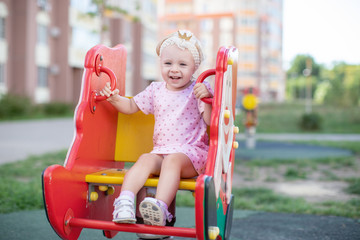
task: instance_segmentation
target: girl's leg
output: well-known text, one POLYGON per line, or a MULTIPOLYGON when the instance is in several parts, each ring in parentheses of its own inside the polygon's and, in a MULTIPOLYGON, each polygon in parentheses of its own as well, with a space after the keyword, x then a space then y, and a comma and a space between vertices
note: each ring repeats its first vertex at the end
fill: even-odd
POLYGON ((156 199, 152 198, 146 198, 141 202, 140 207, 140 212, 144 220, 144 223, 150 225, 158 225, 163 226, 166 224, 166 220, 171 221, 172 217, 168 210, 168 206, 170 205, 174 198, 178 189, 180 178, 190 178, 198 175, 194 168, 191 161, 185 154, 181 153, 177 153, 175 154, 171 154, 165 157, 162 162, 161 169, 158 186, 157 185, 156 199))
POLYGON ((122 188, 120 196, 114 201, 113 221, 119 223, 135 223, 136 221, 134 207, 134 196, 141 188, 144 184, 146 180, 151 173, 158 174, 160 170, 161 165, 162 157, 154 154, 143 154, 128 172, 125 177, 122 188))
POLYGON ((121 191, 131 191, 136 195, 141 188, 142 188, 150 174, 154 174, 158 175, 160 173, 161 165, 163 157, 155 154, 142 154, 139 158, 126 174, 123 183, 121 191))
POLYGON ((180 178, 191 178, 197 176, 198 174, 194 168, 192 163, 190 159, 186 155, 182 153, 174 153, 176 154, 171 154, 165 157, 161 165, 161 169, 158 186, 157 185, 156 199, 160 200, 167 204, 169 207, 174 198, 178 189, 180 178))

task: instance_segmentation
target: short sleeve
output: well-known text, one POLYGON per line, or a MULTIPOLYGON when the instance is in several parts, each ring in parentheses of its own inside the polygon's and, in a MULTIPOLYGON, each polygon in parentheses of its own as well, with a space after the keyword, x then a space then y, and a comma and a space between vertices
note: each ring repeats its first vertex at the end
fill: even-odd
POLYGON ((146 89, 138 94, 133 98, 136 104, 139 108, 144 114, 153 114, 154 110, 154 100, 153 102, 154 96, 154 83, 151 83, 146 89))

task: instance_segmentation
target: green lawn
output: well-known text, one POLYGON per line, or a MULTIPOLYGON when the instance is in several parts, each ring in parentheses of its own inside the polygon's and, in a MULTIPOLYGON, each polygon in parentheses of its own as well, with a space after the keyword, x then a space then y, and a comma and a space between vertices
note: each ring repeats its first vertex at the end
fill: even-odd
POLYGON ((0 165, 0 180, 2 184, 0 184, 0 213, 6 213, 23 210, 39 209, 43 207, 41 176, 44 169, 53 164, 63 164, 66 155, 66 151, 59 151, 61 152, 47 154, 39 156, 32 156, 23 161, 22 161, 0 165))
MULTIPOLYGON (((305 112, 305 107, 303 103, 285 103, 277 104, 274 103, 270 104, 260 104, 258 110, 258 120, 257 133, 299 133, 304 132, 299 126, 301 117, 305 112)), ((315 113, 319 114, 322 120, 321 130, 315 131, 317 133, 360 133, 360 111, 359 107, 354 107, 344 108, 322 105, 313 105, 312 109, 314 114, 315 113)), ((242 112, 237 118, 237 125, 243 130, 244 113, 242 112)))
MULTIPOLYGON (((301 198, 294 198, 278 194, 267 188, 255 188, 245 188, 233 189, 233 193, 235 198, 235 209, 250 210, 272 212, 292 213, 339 216, 360 219, 360 199, 355 199, 345 202, 328 201, 319 203, 310 203, 301 198)), ((183 206, 194 207, 194 198, 190 193, 184 192, 177 193, 177 206, 183 206)))
MULTIPOLYGON (((7 213, 17 211, 43 208, 41 181, 41 175, 43 170, 48 166, 54 164, 63 164, 66 155, 66 151, 59 151, 61 152, 47 154, 39 156, 33 156, 19 162, 5 164, 0 166, 0 179, 2 183, 0 186, 0 213, 7 213)), ((300 213, 341 216, 355 218, 360 218, 360 199, 355 199, 344 203, 334 202, 327 202, 314 204, 308 203, 303 199, 299 198, 292 198, 277 194, 268 189, 262 188, 242 188, 233 190, 235 197, 235 208, 240 209, 279 212, 300 213)), ((314 168, 314 164, 335 164, 338 166, 351 165, 352 161, 345 159, 341 159, 334 163, 333 159, 326 160, 322 159, 318 163, 310 162, 295 162, 295 169, 302 169, 306 167, 314 168)), ((178 194, 177 201, 177 206, 194 206, 194 199, 190 192, 182 192, 178 194)), ((359 189, 359 178, 347 179, 351 183, 349 191, 355 194, 360 194, 359 189)), ((256 161, 247 163, 252 167, 262 166, 263 161, 256 161)), ((289 174, 293 177, 299 177, 296 171, 289 174)), ((269 165, 277 168, 277 163, 274 163, 269 165)), ((355 148, 351 143, 347 148, 355 148)), ((294 160, 287 163, 294 164, 294 160)), ((359 147, 357 147, 355 151, 359 151, 359 147)), ((281 163, 286 165, 286 162, 281 163)))

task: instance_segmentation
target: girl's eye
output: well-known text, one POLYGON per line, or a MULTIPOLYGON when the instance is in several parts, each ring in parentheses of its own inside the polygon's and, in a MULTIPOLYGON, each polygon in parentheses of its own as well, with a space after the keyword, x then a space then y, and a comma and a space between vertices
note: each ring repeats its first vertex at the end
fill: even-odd
POLYGON ((187 66, 187 64, 183 63, 179 64, 182 66, 187 66))
POLYGON ((163 64, 167 65, 171 65, 171 63, 170 62, 166 62, 163 64))

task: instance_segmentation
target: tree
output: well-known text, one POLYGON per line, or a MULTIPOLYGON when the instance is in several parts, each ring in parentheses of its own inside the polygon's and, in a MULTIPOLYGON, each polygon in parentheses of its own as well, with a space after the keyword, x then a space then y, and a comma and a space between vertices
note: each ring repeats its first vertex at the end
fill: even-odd
MULTIPOLYGON (((96 10, 94 11, 88 12, 87 15, 91 17, 99 17, 101 22, 100 35, 100 40, 102 43, 106 40, 105 34, 108 32, 109 28, 109 23, 108 18, 112 16, 114 12, 115 13, 128 18, 132 21, 135 22, 139 21, 138 17, 134 15, 131 15, 128 11, 124 9, 119 6, 112 5, 108 3, 108 0, 94 0, 90 1, 96 6, 96 10)), ((135 5, 135 10, 139 10, 140 9, 140 5, 138 0, 132 3, 135 5)))
POLYGON ((334 63, 333 67, 330 69, 316 63, 312 56, 306 55, 297 55, 291 63, 291 67, 287 72, 287 94, 290 99, 296 99, 305 98, 306 86, 306 78, 303 73, 304 69, 306 69, 306 62, 309 58, 312 62, 312 69, 311 74, 312 84, 311 82, 312 97, 316 91, 316 97, 319 103, 329 104, 337 106, 360 106, 360 65, 349 65, 344 62, 340 62, 334 63))
POLYGON ((291 66, 289 70, 287 72, 287 78, 290 79, 295 76, 297 76, 298 77, 303 75, 303 70, 306 69, 306 63, 307 59, 310 59, 312 63, 312 67, 311 76, 315 77, 319 77, 321 66, 318 64, 316 62, 312 56, 308 55, 297 55, 293 61, 291 62, 291 66))
POLYGON ((312 97, 316 90, 316 86, 321 80, 320 74, 323 68, 321 65, 317 64, 313 57, 309 55, 297 55, 291 63, 291 67, 287 72, 287 96, 294 99, 305 98, 306 94, 306 78, 304 75, 304 71, 307 67, 307 61, 311 61, 311 89, 311 93, 312 97))
POLYGON ((334 65, 333 69, 325 72, 325 75, 331 85, 325 96, 325 103, 328 104, 342 106, 358 106, 360 103, 360 65, 348 65, 343 62, 341 62, 334 65))

